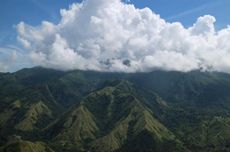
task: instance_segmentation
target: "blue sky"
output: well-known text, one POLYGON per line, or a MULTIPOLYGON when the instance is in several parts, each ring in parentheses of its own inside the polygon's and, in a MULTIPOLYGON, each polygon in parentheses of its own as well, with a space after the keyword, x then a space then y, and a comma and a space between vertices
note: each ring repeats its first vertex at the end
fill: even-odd
MULTIPOLYGON (((58 22, 60 15, 59 13, 61 8, 68 8, 68 6, 74 2, 79 2, 82 0, 19 0, 1 0, 0 11, 0 46, 12 45, 16 43, 16 32, 14 26, 18 24, 21 20, 29 24, 35 26, 40 24, 42 20, 45 20, 53 22, 58 22)), ((130 0, 137 8, 149 7, 155 12, 161 15, 161 17, 165 19, 170 22, 177 21, 181 22, 185 27, 191 26, 196 20, 200 16, 207 14, 209 14, 216 17, 217 21, 216 28, 219 29, 226 27, 230 23, 230 19, 227 14, 230 14, 230 0, 168 0, 130 0)))
MULTIPOLYGON (((15 71, 24 67, 41 66, 62 69, 68 69, 71 65, 73 69, 81 69, 106 70, 102 64, 104 60, 117 57, 117 62, 111 64, 113 71, 121 71, 128 68, 119 63, 126 59, 134 60, 132 66, 129 70, 137 71, 141 69, 147 70, 156 68, 185 71, 212 66, 216 71, 230 72, 230 52, 228 42, 230 35, 230 19, 228 16, 230 13, 230 0, 123 0, 124 2, 134 4, 135 8, 130 7, 125 4, 115 0, 90 0, 85 4, 89 7, 83 7, 79 12, 69 9, 73 13, 79 13, 80 18, 74 18, 74 22, 70 22, 62 28, 57 30, 49 36, 43 33, 54 31, 55 26, 51 27, 50 25, 60 23, 60 9, 68 9, 70 5, 76 2, 79 3, 83 0, 1 0, 0 5, 0 71, 15 71), (101 26, 98 21, 94 18, 93 22, 88 22, 90 17, 94 16, 94 14, 87 15, 87 13, 94 12, 98 12, 97 8, 92 6, 98 5, 104 8, 97 7, 103 9, 105 14, 98 13, 96 17, 105 26, 101 26), (43 32, 40 28, 41 21, 47 21, 54 24, 46 25, 43 32), (137 21, 133 18, 133 14, 145 16, 137 21), (125 27, 127 21, 131 20, 134 24, 125 27), (19 27, 19 22, 25 22, 20 25, 20 32, 17 33, 16 26, 19 27), (117 9, 115 15, 106 10, 112 10, 117 9), (136 25, 144 25, 144 30, 139 27, 138 30, 136 25), (154 13, 150 13, 145 7, 150 8, 154 13), (139 50, 148 51, 140 55, 139 50), (84 20, 88 25, 93 24, 93 26, 85 26, 84 20), (120 54, 113 54, 119 49, 120 54), (116 34, 108 33, 115 30, 116 34), (112 22, 122 19, 121 22, 112 22), (155 15, 160 14, 160 19, 155 15), (166 19, 167 23, 161 21, 166 19), (178 65, 178 60, 182 61, 178 65), (106 47, 106 51, 102 50, 106 47), (31 25, 29 27, 24 25, 31 25), (92 60, 95 62, 93 65, 92 60), (31 33, 39 32, 35 34, 31 33), (174 22, 179 22, 180 24, 174 22)), ((67 19, 71 16, 66 15, 63 19, 67 19)))

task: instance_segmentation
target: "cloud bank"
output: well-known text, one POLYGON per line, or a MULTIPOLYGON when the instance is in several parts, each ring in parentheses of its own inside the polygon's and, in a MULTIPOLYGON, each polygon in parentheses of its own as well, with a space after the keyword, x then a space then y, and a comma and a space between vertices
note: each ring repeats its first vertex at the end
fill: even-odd
POLYGON ((17 70, 22 68, 23 67, 32 67, 35 65, 31 64, 30 58, 27 54, 27 53, 22 50, 21 49, 14 46, 7 46, 5 47, 0 47, 0 72, 15 72, 17 70))
POLYGON ((29 56, 35 64, 50 68, 65 70, 69 70, 76 69, 121 72, 138 72, 151 71, 157 69, 183 71, 188 71, 198 69, 208 69, 225 72, 230 72, 230 38, 230 27, 217 31, 214 25, 216 20, 213 16, 207 15, 198 18, 196 22, 190 28, 186 28, 179 22, 168 23, 158 15, 148 8, 140 9, 131 4, 126 4, 118 0, 86 0, 81 3, 75 3, 71 5, 69 9, 63 9, 60 11, 61 15, 61 20, 57 25, 50 22, 44 21, 39 26, 34 27, 22 22, 17 25, 18 39, 29 52, 29 56))

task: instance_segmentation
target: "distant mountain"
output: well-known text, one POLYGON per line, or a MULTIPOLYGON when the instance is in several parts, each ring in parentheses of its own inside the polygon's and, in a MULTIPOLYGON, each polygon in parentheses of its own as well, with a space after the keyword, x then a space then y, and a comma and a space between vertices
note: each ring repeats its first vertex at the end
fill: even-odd
POLYGON ((38 68, 24 69, 14 73, 4 73, 0 74, 0 145, 1 149, 8 149, 12 147, 20 147, 16 151, 25 147, 33 146, 52 151, 59 152, 85 151, 96 152, 182 152, 219 152, 230 151, 230 75, 225 73, 193 71, 188 73, 176 72, 155 71, 148 73, 107 73, 91 71, 82 71, 78 70, 65 72, 37 67, 38 68), (8 138, 15 135, 20 136, 22 140, 12 143, 8 138), (43 141, 41 144, 33 141, 43 141))

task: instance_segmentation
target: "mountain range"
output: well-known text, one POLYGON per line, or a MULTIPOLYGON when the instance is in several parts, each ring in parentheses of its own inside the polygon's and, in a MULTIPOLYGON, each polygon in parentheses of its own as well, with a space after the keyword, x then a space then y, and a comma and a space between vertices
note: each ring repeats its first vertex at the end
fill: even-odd
POLYGON ((0 73, 0 152, 111 152, 230 152, 230 74, 215 72, 193 71, 189 72, 163 71, 157 70, 152 72, 140 73, 118 73, 74 70, 72 71, 60 71, 38 67, 25 69, 12 73, 0 73))

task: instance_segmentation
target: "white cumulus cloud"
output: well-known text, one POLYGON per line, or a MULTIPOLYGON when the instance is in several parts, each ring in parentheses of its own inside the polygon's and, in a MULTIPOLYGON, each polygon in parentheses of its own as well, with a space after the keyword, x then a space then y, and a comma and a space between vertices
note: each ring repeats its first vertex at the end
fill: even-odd
POLYGON ((0 72, 6 72, 11 70, 9 69, 11 69, 15 66, 14 63, 17 60, 18 56, 17 51, 15 49, 11 48, 1 48, 0 46, 0 72))
POLYGON ((17 25, 18 35, 18 39, 29 52, 31 58, 35 64, 46 67, 65 70, 78 69, 87 70, 110 71, 128 72, 151 71, 155 69, 186 71, 198 69, 209 69, 226 72, 230 72, 230 43, 227 42, 230 40, 230 27, 217 31, 214 25, 216 20, 213 16, 207 15, 198 18, 196 22, 190 28, 185 28, 181 23, 177 22, 171 23, 167 22, 158 15, 148 8, 138 9, 134 5, 125 3, 118 0, 86 0, 80 3, 75 3, 71 5, 69 9, 61 9, 61 21, 57 24, 44 21, 38 26, 34 27, 22 22, 17 25))
POLYGON ((34 66, 36 66, 31 63, 30 58, 27 54, 27 52, 23 52, 25 51, 13 45, 8 45, 10 46, 0 47, 0 72, 13 72, 18 70, 22 68, 29 68, 34 66))

